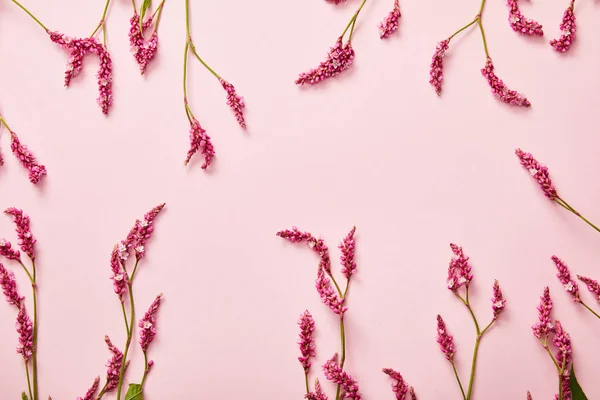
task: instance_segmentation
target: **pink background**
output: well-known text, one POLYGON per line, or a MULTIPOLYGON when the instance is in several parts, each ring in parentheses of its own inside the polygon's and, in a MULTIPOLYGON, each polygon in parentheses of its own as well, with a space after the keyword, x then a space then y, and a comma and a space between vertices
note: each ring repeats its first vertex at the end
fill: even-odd
MULTIPOLYGON (((475 332, 467 312, 444 286, 451 240, 464 246, 475 271, 473 299, 480 320, 489 319, 492 280, 499 279, 508 302, 507 311, 482 343, 475 395, 479 399, 519 399, 530 389, 536 399, 551 399, 555 391, 554 366, 530 332, 543 285, 550 285, 556 305, 554 314, 571 334, 580 381, 592 400, 600 395, 597 371, 599 320, 570 302, 557 280, 550 256, 557 253, 577 272, 600 279, 598 233, 546 200, 512 153, 520 145, 548 165, 563 196, 593 220, 600 221, 600 197, 597 122, 600 50, 598 46, 600 7, 592 0, 577 1, 578 41, 568 56, 557 55, 546 42, 555 35, 567 1, 523 3, 523 12, 543 23, 547 34, 542 40, 521 38, 509 29, 503 1, 489 1, 485 14, 489 45, 500 78, 532 100, 531 110, 512 109, 494 100, 480 71, 485 61, 478 31, 470 31, 454 42, 445 62, 446 80, 441 100, 428 84, 428 67, 436 43, 467 22, 477 11, 478 1, 403 1, 400 33, 387 42, 378 40, 376 24, 392 8, 392 0, 369 1, 357 24, 355 66, 338 80, 304 90, 293 85, 296 74, 320 62, 359 4, 354 0, 336 8, 320 0, 297 2, 274 0, 193 2, 193 34, 200 53, 246 97, 249 132, 241 132, 225 102, 225 93, 211 75, 192 60, 190 71, 190 99, 193 110, 213 138, 218 157, 208 174, 198 164, 183 168, 189 129, 182 105, 181 72, 185 35, 183 2, 167 1, 160 29, 159 55, 144 78, 140 77, 127 40, 130 1, 114 1, 108 22, 109 46, 113 56, 115 101, 109 118, 103 117, 95 102, 97 61, 90 57, 82 74, 67 91, 62 87, 66 56, 28 17, 8 1, 0 3, 1 109, 11 126, 48 167, 49 176, 41 188, 33 187, 9 152, 9 137, 4 130, 0 139, 6 162, 0 173, 1 207, 20 206, 32 217, 32 229, 39 242, 40 334, 40 395, 60 400, 83 395, 95 376, 104 374, 108 353, 102 338, 108 333, 120 347, 124 341, 122 318, 109 278, 109 255, 114 243, 125 236, 133 221, 157 203, 167 202, 136 285, 140 315, 159 291, 165 294, 157 339, 150 352, 156 363, 147 384, 147 399, 302 399, 303 375, 297 360, 297 316, 307 307, 315 316, 318 333, 318 361, 311 377, 322 376, 317 367, 339 347, 336 321, 319 300, 313 285, 318 258, 307 249, 284 243, 274 232, 295 225, 327 239, 338 271, 337 243, 356 224, 358 273, 348 301, 348 371, 358 379, 365 399, 393 399, 389 381, 379 370, 386 365, 399 369, 423 399, 457 399, 460 395, 451 371, 435 343, 435 315, 442 312, 456 338, 458 369, 467 381, 475 332)), ((103 2, 28 0, 27 5, 51 28, 78 36, 91 33, 100 16, 103 2)), ((22 362, 15 352, 14 310, 3 303, 0 307, 0 398, 16 398, 25 386, 22 362)), ((128 378, 138 381, 142 370, 141 352, 136 344, 128 378)), ((16 240, 9 218, 0 218, 0 235, 16 240)), ((16 270, 22 291, 31 299, 21 272, 16 270)))

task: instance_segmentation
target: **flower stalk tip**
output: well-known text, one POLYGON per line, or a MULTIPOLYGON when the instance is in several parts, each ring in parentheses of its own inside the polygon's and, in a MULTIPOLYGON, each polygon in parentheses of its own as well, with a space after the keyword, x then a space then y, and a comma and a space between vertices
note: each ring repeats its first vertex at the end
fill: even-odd
POLYGON ((393 33, 397 31, 399 25, 399 21, 401 14, 399 0, 395 0, 393 8, 383 21, 382 20, 379 24, 380 39, 386 39, 390 37, 393 33))
POLYGON ((568 266, 561 259, 554 255, 551 258, 555 264, 558 271, 557 276, 567 292, 572 296, 574 301, 581 303, 581 299, 577 282, 571 278, 570 272, 568 266))
POLYGON ((509 8, 509 23, 511 27, 514 31, 519 33, 523 35, 532 36, 536 35, 539 36, 543 36, 543 32, 542 25, 535 21, 529 18, 527 18, 523 15, 518 6, 518 0, 508 0, 507 4, 509 8))
POLYGON ((565 10, 560 26, 561 34, 560 38, 551 40, 550 44, 557 52, 564 53, 568 51, 571 47, 576 38, 576 33, 577 29, 576 24, 576 20, 574 12, 574 0, 571 0, 569 7, 565 10))
POLYGON ((300 317, 298 323, 300 330, 298 343, 300 348, 301 355, 298 359, 303 367, 306 374, 309 372, 311 365, 310 359, 315 356, 315 345, 313 335, 315 328, 314 318, 307 309, 300 317))
POLYGON ((437 341, 440 346, 442 352, 448 361, 453 362, 453 358, 456 352, 453 341, 453 337, 448 330, 444 321, 441 315, 437 315, 437 341))

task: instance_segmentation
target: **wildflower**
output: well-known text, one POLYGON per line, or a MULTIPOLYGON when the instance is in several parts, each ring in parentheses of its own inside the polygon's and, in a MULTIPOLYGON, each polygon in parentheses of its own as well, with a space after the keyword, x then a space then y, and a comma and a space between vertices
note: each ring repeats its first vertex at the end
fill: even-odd
POLYGON ((342 316, 348 310, 343 304, 343 300, 339 298, 338 294, 334 290, 329 279, 325 274, 323 268, 319 268, 318 275, 316 282, 316 288, 321 298, 322 302, 326 305, 336 314, 342 316))
POLYGON ((392 385, 392 389, 396 396, 396 400, 404 400, 409 388, 405 382, 401 374, 397 372, 390 368, 384 368, 382 371, 390 377, 393 381, 392 385))
POLYGON ((321 62, 319 66, 307 72, 301 73, 295 83, 300 85, 309 84, 315 84, 329 78, 336 77, 350 67, 354 59, 355 53, 350 42, 350 41, 343 45, 343 37, 340 36, 333 47, 331 48, 325 61, 321 62))
POLYGON ((356 400, 361 400, 362 396, 359 392, 359 388, 356 380, 345 372, 338 364, 337 359, 338 354, 336 354, 323 365, 323 370, 327 379, 342 386, 345 396, 341 398, 356 400))
POLYGON ((140 344, 143 351, 146 352, 149 345, 153 340, 156 334, 156 326, 157 314, 162 298, 162 294, 159 294, 155 299, 149 308, 144 317, 140 320, 138 325, 140 329, 140 344))
POLYGON ((527 153, 518 148, 514 151, 521 163, 538 182, 547 197, 555 201, 558 197, 557 191, 550 178, 548 168, 536 161, 530 153, 527 153))
POLYGON ((126 273, 122 267, 120 260, 120 254, 117 246, 115 246, 111 254, 111 259, 110 261, 112 273, 111 279, 113 282, 114 292, 118 295, 121 302, 125 301, 124 300, 124 296, 127 291, 128 277, 126 273))
POLYGON ((17 318, 16 328, 19 335, 19 341, 20 345, 17 349, 17 353, 21 354, 26 362, 27 362, 32 355, 33 351, 33 325, 31 320, 27 314, 24 304, 21 304, 19 310, 17 318))
POLYGON ((184 164, 187 165, 195 153, 199 150, 204 157, 204 162, 201 168, 206 169, 210 164, 215 154, 214 149, 209 137, 196 119, 192 117, 190 132, 190 149, 188 150, 187 157, 184 164))
POLYGON ((399 0, 394 0, 394 6, 392 10, 384 20, 380 22, 379 26, 380 34, 380 38, 383 39, 388 38, 393 33, 397 30, 399 24, 399 20, 401 16, 400 8, 399 4, 399 0))
POLYGON ((237 121, 242 128, 246 128, 246 125, 243 113, 243 109, 245 106, 244 98, 240 96, 236 93, 235 87, 230 83, 221 78, 219 80, 221 84, 226 91, 227 95, 227 105, 231 108, 234 113, 236 117, 237 121))
POLYGON ((356 227, 353 227, 349 234, 345 237, 343 241, 339 246, 341 253, 342 272, 348 280, 354 274, 356 274, 356 262, 354 261, 355 253, 355 244, 354 235, 356 231, 356 227))
POLYGON ((553 307, 553 304, 550 295, 549 287, 545 287, 543 294, 540 298, 541 300, 539 306, 537 307, 539 315, 539 322, 532 326, 533 333, 537 338, 541 340, 547 336, 554 328, 550 314, 553 307))
POLYGON ((19 239, 18 243, 22 251, 29 256, 32 261, 35 260, 35 255, 34 246, 36 242, 30 230, 30 220, 29 216, 19 209, 13 208, 15 207, 10 207, 4 211, 5 214, 13 216, 13 219, 16 226, 16 231, 19 239))
POLYGON ((320 383, 318 379, 316 379, 315 382, 315 392, 310 392, 305 395, 305 399, 310 400, 328 400, 328 398, 324 392, 322 390, 320 383))
POLYGON ((481 70, 482 74, 488 81, 493 93, 497 98, 506 103, 518 106, 529 107, 532 105, 525 96, 513 90, 511 90, 505 85, 503 81, 496 76, 494 72, 495 68, 493 64, 492 59, 488 56, 485 68, 481 70))
POLYGON ((20 260, 20 252, 17 250, 13 249, 11 243, 5 239, 0 239, 0 255, 12 260, 20 260))
POLYGON ((284 230, 277 233, 277 236, 281 237, 293 243, 306 242, 312 250, 318 254, 320 258, 320 263, 319 268, 323 268, 328 275, 331 275, 331 262, 327 245, 322 238, 317 239, 311 233, 299 231, 297 227, 292 227, 292 230, 284 230))
POLYGON ((430 69, 430 84, 434 87, 437 94, 441 95, 442 90, 443 74, 443 59, 446 53, 449 48, 449 44, 450 40, 446 39, 438 43, 434 54, 432 58, 430 69))
POLYGON ((315 345, 313 337, 314 328, 314 321, 312 316, 307 309, 305 312, 301 314, 298 324, 300 328, 299 340, 298 343, 300 347, 301 356, 298 359, 302 365, 307 374, 311 366, 310 358, 315 356, 315 345))
POLYGON ((0 286, 2 289, 8 303, 20 309, 22 302, 24 298, 18 294, 14 272, 7 270, 0 262, 0 286))
POLYGON ((448 279, 447 281, 449 290, 455 291, 459 288, 464 285, 468 288, 473 276, 471 272, 471 268, 468 262, 469 257, 465 256, 462 247, 458 246, 455 244, 451 243, 450 246, 453 253, 453 256, 450 262, 448 272, 448 279))
POLYGON ((576 281, 571 278, 570 272, 567 265, 560 259, 556 256, 552 256, 552 259, 555 264, 557 268, 558 272, 557 276, 561 282, 564 286, 566 290, 573 298, 575 302, 581 302, 578 285, 576 281))
POLYGON ((534 35, 543 36, 543 32, 542 25, 531 19, 524 16, 518 7, 518 0, 508 0, 507 2, 509 9, 509 22, 512 29, 516 32, 520 33, 524 35, 534 35))
POLYGON ((557 320, 554 325, 554 330, 555 334, 553 339, 553 343, 557 350, 556 356, 556 360, 561 369, 565 369, 569 366, 572 359, 571 339, 569 334, 565 332, 559 320, 557 320))
POLYGON ((11 131, 11 149, 14 155, 29 172, 29 179, 31 183, 36 184, 48 173, 44 165, 39 164, 34 156, 25 145, 21 144, 19 139, 15 132, 11 131))
POLYGON ((576 26, 576 20, 574 12, 574 0, 571 0, 569 7, 565 11, 560 25, 561 35, 559 39, 554 39, 550 41, 551 46, 557 51, 562 53, 567 52, 572 44, 575 40, 577 27, 576 26))
POLYGON ((140 17, 136 11, 130 21, 130 29, 129 33, 130 45, 130 49, 140 68, 141 75, 145 73, 147 66, 156 54, 158 43, 158 37, 156 32, 153 32, 148 42, 144 40, 144 34, 152 25, 153 20, 152 15, 142 23, 140 31, 140 17))
POLYGON ((118 386, 120 371, 122 365, 123 359, 123 354, 117 347, 113 345, 109 337, 105 335, 105 341, 107 345, 109 350, 113 355, 108 361, 106 365, 107 369, 106 383, 105 385, 106 389, 105 392, 107 393, 113 390, 118 386))
POLYGON ((145 249, 144 247, 146 243, 151 237, 154 228, 153 224, 155 219, 165 206, 165 202, 153 208, 153 209, 146 213, 143 220, 139 222, 137 232, 137 240, 135 249, 136 257, 138 260, 144 257, 145 253, 145 249))
POLYGON ((578 275, 577 274, 577 278, 586 285, 589 291, 593 294, 596 299, 596 300, 600 302, 600 284, 595 280, 585 277, 578 275))
POLYGON ((98 389, 100 380, 100 377, 96 377, 94 381, 92 386, 89 389, 84 397, 77 397, 77 400, 95 400, 95 395, 98 389))
POLYGON ((504 309, 507 301, 503 299, 502 291, 501 290, 499 284, 496 279, 494 283, 493 290, 492 307, 493 311, 494 319, 497 319, 500 314, 504 309))
POLYGON ((437 317, 437 331, 438 335, 437 337, 437 341, 443 354, 445 355, 446 359, 452 362, 455 354, 456 353, 453 341, 453 336, 449 332, 444 321, 439 314, 437 317))

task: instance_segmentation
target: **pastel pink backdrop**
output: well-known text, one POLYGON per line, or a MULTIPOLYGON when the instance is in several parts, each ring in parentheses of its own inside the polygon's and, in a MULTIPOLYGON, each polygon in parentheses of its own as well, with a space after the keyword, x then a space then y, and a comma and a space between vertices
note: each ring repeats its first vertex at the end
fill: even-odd
MULTIPOLYGON (((393 1, 369 1, 361 15, 353 43, 357 53, 355 64, 344 76, 315 88, 301 89, 292 84, 297 74, 321 61, 359 4, 354 0, 336 8, 320 0, 285 2, 276 0, 192 2, 193 34, 200 54, 247 98, 248 133, 241 132, 225 102, 225 93, 212 76, 192 60, 189 85, 192 108, 213 139, 218 158, 209 172, 182 165, 188 145, 188 126, 182 105, 181 72, 185 35, 183 2, 167 1, 162 19, 158 58, 141 79, 127 41, 131 2, 118 0, 111 7, 108 23, 109 46, 114 62, 114 105, 106 119, 95 104, 97 61, 90 57, 83 72, 67 91, 62 86, 67 54, 51 42, 42 30, 8 0, 0 4, 1 112, 47 167, 50 175, 41 187, 33 187, 9 152, 9 138, 4 130, 0 138, 6 164, 0 171, 1 207, 20 206, 32 217, 32 229, 39 242, 40 338, 40 394, 61 400, 83 395, 95 376, 104 374, 108 353, 102 338, 108 333, 120 347, 124 341, 122 318, 109 279, 109 258, 113 243, 125 236, 133 221, 159 202, 167 201, 137 283, 138 314, 142 313, 157 293, 164 292, 157 337, 149 353, 156 363, 147 383, 147 399, 301 399, 304 379, 297 358, 297 316, 307 307, 316 317, 318 366, 338 349, 337 323, 313 290, 317 259, 309 250, 284 243, 274 232, 294 225, 325 237, 337 261, 336 245, 356 223, 358 272, 348 300, 348 371, 358 379, 365 399, 393 399, 389 381, 379 370, 386 365, 400 370, 422 399, 459 399, 453 373, 435 343, 435 315, 441 312, 456 337, 458 369, 466 381, 475 333, 467 312, 444 286, 450 241, 460 243, 471 258, 475 274, 473 299, 479 319, 489 319, 492 282, 498 278, 509 304, 506 312, 482 343, 475 395, 479 399, 520 399, 529 388, 536 399, 552 399, 556 385, 552 364, 530 332, 543 286, 550 285, 556 305, 554 314, 571 334, 579 377, 590 398, 598 397, 599 321, 571 302, 556 279, 550 256, 557 253, 577 272, 600 279, 598 233, 546 200, 512 153, 519 145, 549 165, 562 195, 593 220, 600 221, 600 195, 597 122, 600 50, 598 46, 600 5, 592 0, 577 1, 578 41, 567 56, 557 55, 546 42, 555 36, 567 1, 522 3, 523 12, 544 24, 545 39, 526 39, 509 30, 504 2, 488 1, 484 21, 498 74, 510 87, 526 93, 533 105, 528 111, 511 108, 495 101, 479 71, 485 62, 479 33, 471 30, 454 42, 446 59, 444 93, 439 99, 428 84, 428 67, 436 43, 475 16, 479 1, 403 1, 400 32, 387 42, 378 40, 376 23, 391 9, 393 1)), ((25 2, 50 28, 81 36, 91 33, 100 16, 104 2, 29 0, 25 2)), ((0 398, 16 398, 25 386, 22 363, 16 352, 15 311, 2 303, 0 307, 0 398)), ((136 344, 128 377, 138 381, 142 368, 141 353, 136 344)), ((16 239, 9 218, 0 218, 0 236, 16 239)), ((15 269, 22 292, 31 299, 21 272, 15 269)))

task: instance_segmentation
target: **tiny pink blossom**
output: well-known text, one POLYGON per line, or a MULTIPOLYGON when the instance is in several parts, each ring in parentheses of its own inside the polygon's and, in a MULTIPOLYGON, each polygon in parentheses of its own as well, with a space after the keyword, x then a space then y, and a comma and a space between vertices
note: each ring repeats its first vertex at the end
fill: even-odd
POLYGON ((329 279, 325 274, 323 268, 319 268, 318 275, 316 282, 316 288, 321 298, 322 302, 330 308, 334 313, 339 315, 343 318, 343 315, 347 310, 339 296, 333 288, 329 279))
POLYGON ((565 11, 560 25, 561 35, 560 39, 554 39, 550 41, 551 46, 557 51, 563 53, 568 51, 576 38, 576 20, 574 12, 574 0, 571 0, 569 7, 565 11))
POLYGON ((302 365, 306 374, 308 373, 311 366, 311 362, 310 359, 315 356, 315 345, 313 335, 315 328, 315 324, 312 316, 307 309, 305 312, 301 314, 298 324, 300 328, 300 331, 298 343, 300 347, 301 356, 298 359, 302 365))
POLYGON ((531 104, 524 95, 508 88, 501 79, 497 77, 494 71, 495 69, 491 58, 488 56, 485 67, 481 70, 482 74, 487 80, 493 94, 500 100, 508 104, 524 107, 530 107, 531 104))
POLYGON ((557 277, 564 286, 566 291, 572 296, 575 302, 581 302, 579 290, 577 282, 571 278, 570 272, 567 265, 560 259, 553 254, 552 259, 556 266, 558 271, 557 277))
POLYGON ((33 350, 33 325, 31 320, 27 314, 24 304, 21 304, 19 310, 17 318, 16 328, 19 335, 19 341, 20 345, 17 349, 17 353, 21 354, 26 362, 28 361, 32 354, 33 350))
POLYGON ((390 368, 384 368, 382 371, 390 377, 393 381, 392 385, 392 389, 395 394, 397 400, 404 400, 409 388, 405 381, 400 373, 390 368))
POLYGON ((29 179, 31 183, 36 184, 40 182, 41 178, 45 176, 47 173, 45 166, 38 163, 34 155, 30 152, 26 146, 21 143, 15 132, 11 131, 11 149, 14 155, 29 172, 29 179))
POLYGON ((151 237, 154 230, 154 221, 155 219, 165 206, 167 204, 163 203, 155 207, 151 210, 145 214, 144 219, 138 222, 137 238, 137 242, 135 243, 135 247, 136 259, 139 260, 145 256, 145 247, 147 242, 151 237))
POLYGON ((107 362, 106 365, 107 369, 106 382, 105 386, 106 388, 105 392, 107 393, 113 390, 118 386, 120 371, 122 365, 123 359, 123 354, 117 347, 113 345, 109 337, 105 335, 105 341, 107 345, 109 350, 113 355, 107 362))
POLYGON ((35 260, 35 255, 34 246, 36 242, 30 230, 30 220, 29 216, 19 209, 11 207, 4 211, 4 213, 13 217, 13 220, 16 226, 16 230, 18 238, 18 243, 22 251, 29 256, 32 261, 35 260))
POLYGON ((149 345, 153 340, 156 334, 156 328, 157 314, 162 298, 162 294, 159 294, 155 299, 149 308, 145 315, 139 322, 138 326, 140 329, 140 344, 143 352, 146 352, 149 345))
POLYGON ((518 0, 508 0, 507 4, 509 8, 509 23, 511 27, 514 31, 519 33, 523 35, 527 35, 531 36, 534 35, 543 36, 543 32, 542 25, 531 19, 524 16, 518 7, 518 0))
POLYGON ((293 243, 306 242, 312 250, 318 254, 320 258, 320 263, 319 267, 324 269, 327 274, 331 276, 331 262, 329 252, 327 246, 322 238, 318 239, 308 232, 300 232, 297 227, 292 227, 292 230, 287 230, 279 231, 276 235, 293 243))
POLYGON ((503 299, 503 295, 497 280, 495 280, 493 288, 493 298, 491 299, 492 303, 493 315, 494 320, 498 318, 498 317, 504 309, 507 301, 503 299))
POLYGON ((531 153, 527 153, 518 148, 514 151, 521 163, 530 173, 534 179, 536 179, 546 196, 552 200, 556 199, 559 197, 556 189, 551 180, 548 169, 545 165, 541 164, 536 160, 533 157, 531 153))
POLYGON ((151 16, 144 21, 140 31, 140 17, 136 11, 130 21, 129 39, 130 41, 130 49, 140 68, 141 75, 145 73, 147 66, 156 54, 158 43, 157 33, 153 32, 149 40, 144 40, 144 34, 152 25, 153 20, 151 16))
POLYGON ((341 385, 344 395, 340 397, 344 399, 361 400, 363 396, 360 394, 358 384, 356 380, 344 371, 342 369, 338 364, 337 359, 338 355, 336 354, 323 365, 323 371, 327 379, 332 382, 341 385))
POLYGON ((0 255, 5 257, 11 260, 20 260, 20 252, 17 250, 13 249, 11 243, 5 239, 1 238, 3 239, 0 239, 0 255))
POLYGON ((380 34, 380 38, 383 39, 390 37, 392 33, 394 33, 397 29, 399 24, 399 20, 401 16, 400 8, 399 4, 399 0, 394 0, 394 6, 392 10, 384 20, 380 22, 379 26, 380 34))
POLYGON ((549 287, 545 287, 543 294, 540 298, 541 300, 539 305, 537 308, 539 315, 539 322, 532 326, 534 336, 540 339, 547 337, 550 332, 554 329, 554 325, 551 316, 551 312, 553 305, 550 295, 549 287))
POLYGON ((321 387, 320 383, 318 379, 316 379, 315 382, 315 392, 310 392, 305 395, 305 399, 310 400, 328 400, 327 396, 323 391, 321 387))
POLYGON ((345 44, 343 44, 343 37, 339 37, 334 45, 329 52, 326 60, 320 63, 318 67, 306 72, 301 73, 295 82, 295 83, 300 85, 309 84, 316 84, 326 79, 338 76, 340 74, 350 67, 354 59, 355 53, 349 41, 345 44))
POLYGON ((594 296, 597 301, 600 302, 600 284, 595 280, 579 275, 577 275, 577 278, 586 285, 588 289, 594 296))
POLYGON ((357 266, 354 260, 355 256, 355 241, 354 236, 356 231, 356 227, 353 227, 351 231, 347 235, 339 246, 339 248, 341 251, 341 261, 342 267, 341 271, 344 276, 348 279, 354 274, 356 274, 357 266))
POLYGON ((438 96, 442 94, 443 72, 443 59, 446 53, 449 48, 450 39, 446 39, 438 43, 434 54, 432 58, 430 69, 430 84, 434 87, 436 92, 438 96))
POLYGON ((453 336, 449 332, 443 319, 440 314, 437 317, 437 341, 443 354, 444 354, 447 360, 452 361, 455 354, 456 353, 453 340, 453 336))
POLYGON ((8 303, 20 309, 22 302, 24 298, 18 294, 16 281, 14 273, 10 270, 7 270, 0 262, 0 286, 2 289, 8 303))
POLYGON ((554 330, 555 334, 553 340, 553 345, 557 348, 556 359, 557 362, 562 369, 564 369, 569 366, 572 360, 572 356, 571 341, 570 336, 563 328, 561 323, 557 320, 554 325, 554 330))
POLYGON ((242 128, 246 128, 246 125, 243 113, 243 110, 245 106, 244 98, 237 94, 235 88, 232 84, 221 78, 220 77, 220 82, 222 86, 226 91, 227 95, 227 105, 231 108, 235 115, 237 121, 242 128))
POLYGON ((118 296, 120 301, 123 302, 124 300, 124 296, 127 291, 128 287, 128 276, 126 272, 123 268, 121 262, 118 246, 115 246, 111 254, 111 258, 110 262, 112 274, 111 279, 113 282, 114 291, 118 296))
POLYGON ((196 152, 200 151, 200 152, 204 157, 204 162, 201 168, 206 169, 210 164, 215 154, 213 146, 209 137, 196 119, 192 117, 190 132, 190 149, 188 150, 187 157, 184 164, 187 165, 196 152))
POLYGON ((96 377, 94 381, 92 386, 89 389, 84 397, 77 397, 77 400, 95 400, 95 395, 99 387, 100 379, 100 377, 96 377))

